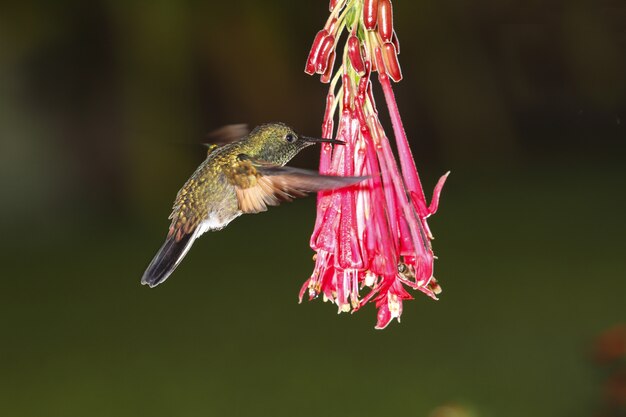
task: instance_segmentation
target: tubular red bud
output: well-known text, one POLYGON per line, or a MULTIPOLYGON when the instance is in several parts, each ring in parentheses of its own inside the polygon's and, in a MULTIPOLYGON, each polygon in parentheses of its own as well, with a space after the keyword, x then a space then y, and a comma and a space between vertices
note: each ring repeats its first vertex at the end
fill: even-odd
POLYGON ((361 76, 365 73, 365 67, 363 58, 361 52, 361 46, 359 41, 357 37, 352 34, 348 39, 347 43, 348 49, 348 56, 352 66, 357 73, 361 76))
POLYGON ((383 46, 383 55, 386 65, 387 73, 391 79, 395 82, 399 82, 402 78, 402 74, 399 63, 395 47, 392 43, 386 42, 383 46))
POLYGON ((363 10, 363 19, 364 25, 367 30, 371 30, 375 29, 377 22, 378 18, 379 0, 365 0, 363 10))
POLYGON ((331 35, 329 35, 322 40, 318 57, 316 64, 316 71, 318 74, 322 74, 326 71, 331 52, 333 52, 335 38, 331 35))
POLYGON ((308 57, 305 68, 305 73, 312 75, 316 72, 316 68, 318 61, 323 41, 328 37, 328 32, 322 28, 317 34, 315 38, 308 57))
POLYGON ((328 62, 327 67, 325 71, 322 75, 320 79, 321 83, 329 83, 331 79, 332 75, 333 65, 334 67, 335 55, 336 57, 335 51, 332 51, 328 59, 328 62))
POLYGON ((396 49, 396 52, 399 56, 400 52, 400 45, 399 40, 395 31, 394 29, 391 41, 394 45, 396 49))
POLYGON ((393 14, 391 2, 390 0, 379 0, 378 5, 378 21, 379 19, 378 31, 384 43, 385 42, 390 42, 393 32, 393 14))

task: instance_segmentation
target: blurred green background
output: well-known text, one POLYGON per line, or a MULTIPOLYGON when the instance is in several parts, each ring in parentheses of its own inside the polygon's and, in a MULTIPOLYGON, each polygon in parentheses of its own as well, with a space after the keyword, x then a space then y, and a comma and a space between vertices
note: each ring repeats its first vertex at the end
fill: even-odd
MULTIPOLYGON (((0 255, 0 416, 493 416, 591 416, 603 410, 603 370, 594 365, 589 353, 595 337, 607 327, 626 321, 626 198, 626 8, 620 0, 510 1, 501 0, 395 1, 395 24, 402 47, 400 58, 405 78, 395 90, 425 187, 430 191, 439 175, 452 169, 437 215, 429 221, 435 235, 436 275, 445 289, 438 303, 421 296, 406 303, 401 323, 375 332, 375 310, 371 305, 354 315, 337 315, 335 307, 318 301, 297 305, 297 291, 313 269, 308 239, 314 220, 315 198, 308 198, 258 215, 241 217, 225 230, 202 237, 170 281, 154 290, 139 285, 140 276, 165 236, 171 202, 179 187, 205 155, 201 144, 207 132, 226 123, 283 121, 312 136, 320 131, 326 87, 302 72, 312 38, 327 18, 327 1, 41 1, 3 2, 0 13, 0 255), (439 407, 454 404, 448 414, 439 407)), ((308 149, 292 164, 314 168, 318 152, 308 149)))

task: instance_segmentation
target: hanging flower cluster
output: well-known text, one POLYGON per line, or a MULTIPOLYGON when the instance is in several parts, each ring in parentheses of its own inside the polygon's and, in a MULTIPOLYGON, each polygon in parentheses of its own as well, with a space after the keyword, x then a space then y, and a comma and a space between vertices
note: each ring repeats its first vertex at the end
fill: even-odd
POLYGON ((435 300, 441 289, 433 275, 434 257, 430 242, 433 238, 425 219, 437 211, 439 196, 447 175, 443 176, 436 185, 431 203, 427 204, 403 126, 390 81, 399 82, 402 78, 398 57, 400 46, 393 25, 392 5, 390 0, 330 0, 330 18, 316 36, 306 63, 305 73, 320 74, 322 83, 330 83, 322 129, 323 138, 333 138, 335 113, 338 113, 338 124, 335 137, 345 142, 345 147, 326 144, 322 147, 319 170, 322 174, 349 176, 369 176, 360 186, 331 192, 323 192, 318 195, 316 223, 309 244, 316 251, 314 272, 300 290, 300 301, 307 292, 311 300, 320 296, 337 305, 339 312, 356 311, 369 301, 375 301, 378 311, 376 329, 383 329, 395 318, 400 320, 403 300, 412 299, 406 288, 417 289, 435 300), (397 164, 388 138, 379 120, 370 77, 376 71, 391 119, 401 170, 397 164), (343 51, 336 50, 344 29, 348 36, 343 51), (333 67, 338 56, 340 64, 333 76, 333 67))

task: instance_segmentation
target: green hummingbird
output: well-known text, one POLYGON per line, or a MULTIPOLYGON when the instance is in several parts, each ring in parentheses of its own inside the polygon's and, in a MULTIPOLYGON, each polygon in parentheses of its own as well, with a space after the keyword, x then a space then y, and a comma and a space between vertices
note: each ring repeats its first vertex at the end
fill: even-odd
POLYGON ((205 232, 222 229, 241 214, 265 212, 268 206, 278 205, 282 201, 290 201, 296 197, 302 197, 311 192, 334 189, 356 184, 368 177, 344 177, 321 175, 317 172, 285 166, 296 154, 306 147, 321 142, 343 145, 342 141, 331 139, 321 139, 298 135, 294 130, 282 123, 272 123, 259 126, 247 134, 246 125, 231 125, 220 129, 211 135, 222 140, 223 145, 210 145, 205 159, 178 192, 170 216, 171 222, 166 240, 149 265, 140 282, 152 288, 165 281, 180 263, 196 239, 205 232))

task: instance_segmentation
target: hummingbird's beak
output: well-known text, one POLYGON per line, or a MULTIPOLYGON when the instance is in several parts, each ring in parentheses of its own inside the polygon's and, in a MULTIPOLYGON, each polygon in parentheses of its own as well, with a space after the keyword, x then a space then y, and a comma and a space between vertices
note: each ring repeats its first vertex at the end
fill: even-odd
POLYGON ((340 145, 345 145, 345 142, 340 140, 323 138, 314 138, 305 136, 301 136, 301 138, 305 141, 313 144, 314 143, 320 143, 324 142, 329 143, 340 145))

